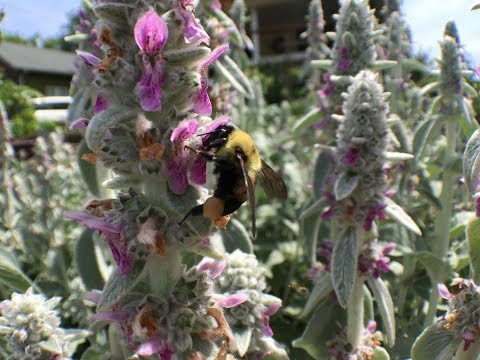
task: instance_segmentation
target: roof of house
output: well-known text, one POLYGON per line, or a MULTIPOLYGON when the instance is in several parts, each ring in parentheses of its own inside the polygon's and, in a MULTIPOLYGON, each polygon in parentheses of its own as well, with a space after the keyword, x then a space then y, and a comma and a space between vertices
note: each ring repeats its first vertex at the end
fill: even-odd
POLYGON ((15 70, 34 72, 48 73, 69 75, 73 75, 75 71, 74 63, 76 56, 74 53, 53 49, 39 48, 16 43, 2 42, 0 45, 0 61, 11 68, 15 70))

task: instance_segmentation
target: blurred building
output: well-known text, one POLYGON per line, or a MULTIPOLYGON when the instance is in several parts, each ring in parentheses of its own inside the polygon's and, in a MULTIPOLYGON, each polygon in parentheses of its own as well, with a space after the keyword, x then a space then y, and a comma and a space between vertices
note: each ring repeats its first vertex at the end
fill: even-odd
POLYGON ((36 89, 48 96, 59 95, 67 95, 70 86, 70 82, 75 70, 74 62, 76 58, 75 53, 66 52, 61 50, 40 48, 16 43, 2 42, 0 45, 0 73, 19 84, 27 85, 36 89))

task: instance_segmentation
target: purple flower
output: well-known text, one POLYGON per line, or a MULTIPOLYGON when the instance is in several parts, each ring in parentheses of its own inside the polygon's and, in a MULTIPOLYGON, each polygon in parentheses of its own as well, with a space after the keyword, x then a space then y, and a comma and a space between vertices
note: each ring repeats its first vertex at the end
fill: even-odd
POLYGON ((349 56, 349 51, 347 47, 346 46, 344 46, 339 49, 340 59, 337 65, 338 70, 344 72, 348 71, 351 64, 351 62, 349 56))
POLYGON ((196 267, 197 271, 201 272, 202 271, 206 271, 208 272, 208 276, 210 279, 214 279, 220 275, 223 271, 227 264, 227 260, 223 260, 217 261, 213 259, 208 257, 204 257, 196 267))
POLYGON ((116 263, 119 267, 122 275, 128 274, 133 267, 134 263, 133 254, 129 251, 126 240, 123 238, 122 231, 122 225, 118 224, 112 224, 107 221, 105 217, 100 217, 89 214, 85 212, 71 212, 67 214, 67 218, 73 219, 81 222, 88 228, 92 230, 97 230, 102 234, 102 238, 110 248, 114 259, 116 263))
POLYGON ((387 206, 386 204, 378 204, 376 205, 371 207, 364 220, 363 225, 363 229, 366 231, 370 231, 374 222, 377 217, 379 221, 385 220, 386 216, 384 210, 387 206))
POLYGON ((143 53, 143 57, 144 73, 137 84, 136 93, 140 100, 140 104, 143 110, 148 111, 159 111, 161 107, 162 96, 161 91, 161 87, 163 83, 163 74, 162 59, 160 53, 166 42, 168 37, 168 29, 166 24, 160 16, 154 11, 148 11, 137 21, 134 30, 135 41, 143 53))
POLYGON ((185 149, 184 142, 194 135, 198 127, 198 122, 194 119, 181 121, 174 131, 173 131, 170 139, 173 144, 172 158, 167 166, 168 178, 168 183, 171 190, 175 193, 179 195, 183 194, 187 190, 188 184, 188 161, 190 153, 188 149, 185 149))
POLYGON ((264 324, 265 328, 264 332, 265 336, 272 336, 273 332, 269 324, 269 320, 271 316, 272 316, 281 308, 282 304, 281 302, 272 302, 274 303, 270 304, 263 314, 264 324))
POLYGON ((347 166, 352 166, 356 165, 360 157, 360 149, 358 145, 354 144, 348 144, 348 149, 345 155, 344 156, 344 161, 347 166))
POLYGON ((174 354, 173 349, 170 348, 165 341, 161 336, 155 336, 140 345, 137 350, 137 354, 143 356, 151 356, 156 354, 159 355, 161 360, 170 360, 174 354))
POLYGON ((478 218, 480 218, 480 196, 476 196, 475 198, 475 202, 476 216, 478 218))
POLYGON ((474 343, 477 338, 477 337, 472 331, 468 330, 467 330, 462 333, 462 337, 464 341, 464 345, 463 350, 466 351, 467 351, 471 344, 474 343))
POLYGON ((96 99, 93 111, 94 114, 97 114, 107 109, 108 108, 108 104, 106 100, 102 94, 100 93, 98 93, 96 99))
POLYGON ((92 68, 95 68, 99 66, 101 62, 101 59, 90 53, 84 51, 78 50, 76 52, 79 57, 83 60, 85 64, 92 68))
POLYGON ((195 17, 194 10, 193 0, 178 0, 177 11, 182 23, 183 27, 183 31, 186 43, 192 43, 198 41, 202 41, 208 45, 210 42, 210 38, 202 26, 195 17))
POLYGON ((200 64, 198 70, 201 76, 199 90, 197 97, 195 101, 194 110, 196 112, 200 115, 206 116, 210 116, 212 112, 212 105, 208 95, 208 85, 207 76, 208 66, 218 59, 219 57, 229 49, 229 44, 224 44, 214 49, 209 55, 207 59, 200 64))
POLYGON ((230 308, 235 307, 243 303, 249 299, 249 295, 245 293, 236 293, 231 295, 224 297, 217 303, 220 307, 225 308, 230 308))
POLYGON ((162 18, 154 11, 150 10, 143 15, 140 19, 138 19, 134 29, 134 35, 136 43, 143 53, 148 56, 153 57, 159 54, 166 42, 168 37, 168 29, 162 18))
POLYGON ((367 254, 360 255, 358 259, 358 270, 363 274, 368 275, 370 274, 374 279, 378 279, 381 273, 385 273, 390 271, 389 265, 390 259, 387 255, 396 247, 396 243, 389 243, 381 248, 376 247, 367 252, 367 254))
POLYGON ((325 190, 321 190, 322 195, 324 196, 326 200, 329 205, 329 208, 325 211, 323 212, 321 216, 323 220, 329 220, 333 217, 336 204, 336 199, 334 194, 329 191, 325 190))

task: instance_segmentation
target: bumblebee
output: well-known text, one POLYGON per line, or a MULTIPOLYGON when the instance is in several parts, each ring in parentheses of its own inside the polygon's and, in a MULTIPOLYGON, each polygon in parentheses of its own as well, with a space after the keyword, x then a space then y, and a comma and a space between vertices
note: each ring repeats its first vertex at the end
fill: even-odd
POLYGON ((254 238, 256 233, 254 185, 257 178, 265 192, 270 198, 287 199, 287 189, 282 177, 263 161, 253 140, 248 134, 230 125, 221 125, 212 132, 203 135, 202 144, 199 149, 190 149, 207 160, 214 162, 214 172, 218 177, 217 184, 212 197, 208 198, 204 203, 191 209, 182 220, 180 224, 190 215, 202 215, 215 221, 234 212, 248 199, 251 211, 252 231, 254 238))

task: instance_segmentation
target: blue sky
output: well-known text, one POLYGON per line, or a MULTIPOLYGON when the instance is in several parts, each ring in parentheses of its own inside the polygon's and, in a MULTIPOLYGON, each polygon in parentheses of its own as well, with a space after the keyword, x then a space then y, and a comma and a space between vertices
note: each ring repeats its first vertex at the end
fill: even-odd
MULTIPOLYGON (((471 12, 470 8, 480 0, 403 0, 403 11, 412 31, 415 49, 421 49, 437 57, 439 52, 438 41, 441 37, 444 25, 449 20, 454 20, 460 33, 460 39, 470 57, 475 64, 480 64, 480 10, 471 12)), ((18 33, 28 37, 38 33, 45 37, 50 37, 61 33, 62 27, 67 21, 67 13, 79 9, 81 0, 0 0, 0 8, 6 9, 7 17, 0 26, 4 31, 18 33)))

